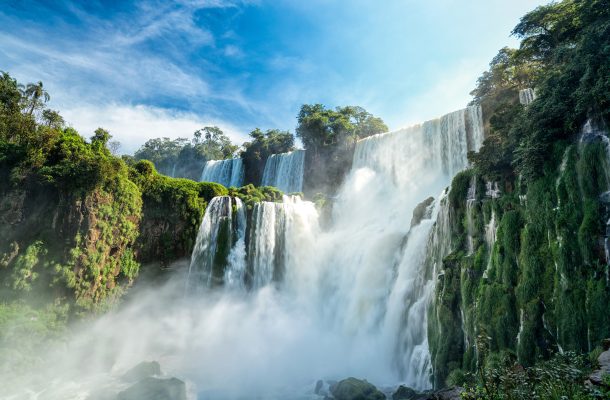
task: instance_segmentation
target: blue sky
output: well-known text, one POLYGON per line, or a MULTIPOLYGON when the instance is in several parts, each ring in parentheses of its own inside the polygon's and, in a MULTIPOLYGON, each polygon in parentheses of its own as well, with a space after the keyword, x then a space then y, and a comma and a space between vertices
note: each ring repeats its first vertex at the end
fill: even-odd
POLYGON ((99 126, 105 127, 123 144, 122 152, 131 153, 146 140, 155 137, 190 137, 193 131, 206 125, 219 125, 237 144, 247 140, 247 133, 255 127, 294 130, 298 111, 302 103, 322 103, 328 106, 359 105, 384 119, 392 130, 419 122, 465 106, 477 78, 500 47, 517 44, 508 34, 523 14, 547 1, 533 0, 223 0, 123 1, 0 0, 0 70, 8 71, 21 82, 43 81, 51 96, 50 107, 59 110, 68 122, 87 137, 99 126))

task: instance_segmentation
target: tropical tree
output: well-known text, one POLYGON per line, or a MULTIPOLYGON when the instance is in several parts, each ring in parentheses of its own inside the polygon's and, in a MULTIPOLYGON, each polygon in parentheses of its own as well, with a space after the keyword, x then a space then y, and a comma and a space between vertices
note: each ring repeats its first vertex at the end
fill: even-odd
POLYGON ((43 122, 47 127, 55 129, 62 129, 65 123, 63 117, 56 111, 49 109, 45 109, 42 113, 42 118, 43 122))
POLYGON ((237 151, 238 146, 234 145, 219 127, 215 126, 207 126, 194 132, 192 142, 198 152, 208 160, 213 160, 229 158, 237 151))
POLYGON ((305 186, 318 191, 330 193, 336 189, 351 166, 356 140, 387 131, 389 130, 382 119, 374 116, 361 107, 357 106, 338 107, 334 109, 327 108, 321 104, 305 105, 301 107, 297 118, 298 122, 296 133, 301 140, 307 152, 306 157, 306 175, 305 186))
POLYGON ((258 186, 261 182, 262 176, 267 158, 273 154, 284 153, 294 150, 294 135, 288 131, 284 131, 275 129, 270 129, 266 131, 256 128, 249 135, 253 140, 243 143, 244 151, 240 154, 244 162, 245 176, 245 183, 252 183, 258 186))
POLYGON ((50 100, 50 96, 47 91, 43 88, 43 84, 40 80, 37 84, 29 83, 24 89, 21 85, 23 98, 26 102, 26 108, 28 108, 28 115, 32 115, 33 111, 36 109, 43 107, 44 103, 48 102, 50 100))

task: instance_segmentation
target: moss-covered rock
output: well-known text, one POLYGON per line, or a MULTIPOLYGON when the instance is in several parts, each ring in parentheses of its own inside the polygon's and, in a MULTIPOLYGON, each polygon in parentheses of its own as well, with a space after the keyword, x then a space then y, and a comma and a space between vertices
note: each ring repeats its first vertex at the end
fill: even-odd
POLYGON ((330 391, 336 400, 385 400, 386 396, 373 385, 365 380, 361 380, 351 377, 334 384, 330 387, 330 391))

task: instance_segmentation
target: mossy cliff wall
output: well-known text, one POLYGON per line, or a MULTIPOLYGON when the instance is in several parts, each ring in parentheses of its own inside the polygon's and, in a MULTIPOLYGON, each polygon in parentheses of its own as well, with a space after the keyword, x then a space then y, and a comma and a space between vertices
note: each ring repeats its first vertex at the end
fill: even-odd
POLYGON ((443 259, 428 320, 435 386, 443 386, 449 373, 455 370, 473 371, 480 365, 501 354, 514 356, 520 363, 527 366, 558 351, 590 351, 610 334, 610 285, 604 245, 608 212, 606 196, 601 195, 609 189, 607 141, 598 135, 584 138, 578 142, 557 142, 543 176, 525 186, 517 179, 500 182, 498 191, 471 170, 458 174, 453 181, 448 198, 451 233, 451 253, 443 259))
POLYGON ((133 282, 140 270, 140 265, 155 262, 164 266, 182 258, 189 257, 208 201, 215 196, 227 194, 227 189, 220 185, 166 177, 158 174, 149 162, 144 161, 130 167, 116 159, 116 171, 99 185, 81 190, 69 189, 40 180, 38 171, 14 182, 10 176, 17 169, 7 165, 2 166, 0 199, 0 300, 24 299, 39 306, 54 302, 70 304, 75 312, 96 310, 102 311, 117 300, 133 282))
POLYGON ((71 299, 81 310, 99 307, 121 294, 125 286, 129 285, 137 274, 139 265, 135 259, 133 245, 137 237, 141 216, 142 201, 139 188, 127 178, 127 169, 124 168, 110 181, 92 190, 79 193, 64 191, 53 186, 44 184, 33 179, 14 186, 5 181, 0 190, 0 220, 2 224, 0 231, 0 292, 3 299, 26 296, 36 303, 44 304, 52 300, 71 299))

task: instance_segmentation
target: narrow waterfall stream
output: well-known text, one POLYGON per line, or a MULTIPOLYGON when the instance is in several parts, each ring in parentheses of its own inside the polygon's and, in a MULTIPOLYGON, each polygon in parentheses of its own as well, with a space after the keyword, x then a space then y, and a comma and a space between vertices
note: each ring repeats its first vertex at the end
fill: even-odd
POLYGON ((202 171, 200 181, 209 182, 214 182, 219 183, 227 187, 238 187, 242 185, 244 176, 243 162, 241 158, 231 158, 233 159, 217 160, 212 160, 206 162, 202 171))
POLYGON ((296 150, 288 153, 274 154, 269 157, 266 162, 262 179, 262 186, 273 186, 287 193, 302 192, 303 181, 305 150, 296 150))

